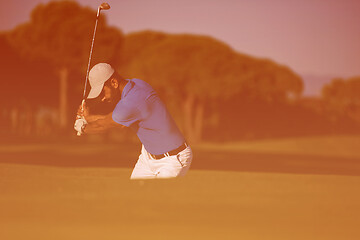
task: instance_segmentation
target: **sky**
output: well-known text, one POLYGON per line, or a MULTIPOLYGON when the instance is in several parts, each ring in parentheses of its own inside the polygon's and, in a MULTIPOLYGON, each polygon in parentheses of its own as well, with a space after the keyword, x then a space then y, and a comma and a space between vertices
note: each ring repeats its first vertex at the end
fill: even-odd
MULTIPOLYGON (((287 66, 300 75, 315 75, 341 77, 346 78, 360 75, 360 0, 180 0, 120 0, 115 1, 109 0, 111 10, 102 12, 106 17, 109 25, 116 26, 126 33, 150 29, 171 33, 191 33, 211 36, 226 43, 238 52, 262 58, 268 58, 287 66)), ((8 1, 0 0, 1 4, 0 13, 0 31, 10 30, 19 24, 29 21, 31 11, 37 4, 49 2, 48 0, 14 0, 8 1)), ((96 9, 102 1, 92 0, 77 0, 82 5, 96 9)))

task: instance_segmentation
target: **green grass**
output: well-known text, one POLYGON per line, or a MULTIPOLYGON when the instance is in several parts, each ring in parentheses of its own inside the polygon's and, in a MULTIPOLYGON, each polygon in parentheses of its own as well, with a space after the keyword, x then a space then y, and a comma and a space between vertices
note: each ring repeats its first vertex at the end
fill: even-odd
POLYGON ((266 153, 294 154, 301 155, 330 156, 343 157, 360 158, 360 136, 320 136, 316 137, 309 137, 295 138, 262 140, 243 142, 225 143, 221 144, 217 143, 206 143, 196 146, 198 149, 222 151, 230 151, 234 152, 239 151, 243 152, 248 151, 266 153))
MULTIPOLYGON (((214 151, 221 156, 234 159, 215 158, 215 160, 230 165, 243 158, 250 155, 238 153, 255 152, 264 153, 265 158, 262 163, 273 161, 270 165, 274 164, 278 158, 270 158, 271 154, 284 154, 284 165, 278 165, 285 168, 283 173, 270 172, 220 171, 190 170, 187 176, 179 179, 136 181, 128 180, 132 169, 115 167, 100 167, 96 164, 92 167, 70 167, 55 167, 26 164, 29 159, 43 158, 47 162, 75 161, 80 158, 87 160, 91 156, 96 159, 110 155, 120 161, 134 162, 139 151, 138 146, 129 147, 116 144, 53 144, 7 145, 0 146, 0 157, 26 159, 17 164, 0 163, 0 239, 12 240, 33 239, 39 240, 118 239, 157 239, 197 239, 296 240, 312 239, 317 240, 360 239, 358 224, 360 220, 360 176, 296 174, 287 173, 286 169, 294 164, 297 168, 317 161, 318 156, 330 157, 334 156, 352 158, 348 166, 355 168, 360 155, 360 136, 328 136, 303 138, 215 144, 204 144, 193 147, 198 153, 196 161, 206 164, 213 154, 201 155, 200 152, 214 151), (299 155, 310 155, 315 157, 293 160, 288 158, 299 155), (226 156, 220 153, 233 153, 226 156)), ((334 159, 330 161, 325 160, 309 166, 342 168, 345 164, 334 159)))
POLYGON ((246 239, 302 240, 306 239, 323 240, 341 239, 354 240, 360 238, 358 227, 360 220, 360 177, 263 173, 204 171, 191 170, 185 178, 165 180, 129 181, 131 169, 113 168, 65 168, 4 164, 0 164, 0 223, 1 227, 0 238, 8 240, 19 239, 65 239, 70 240, 127 239, 246 239))

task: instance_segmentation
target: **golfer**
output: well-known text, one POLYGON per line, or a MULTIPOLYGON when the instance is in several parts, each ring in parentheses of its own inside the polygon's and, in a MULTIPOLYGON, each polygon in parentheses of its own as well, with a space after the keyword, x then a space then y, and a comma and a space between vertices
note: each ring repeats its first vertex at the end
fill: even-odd
POLYGON ((192 151, 190 147, 163 103, 157 94, 149 84, 139 79, 124 79, 114 70, 112 66, 106 63, 98 63, 90 70, 89 77, 89 81, 91 88, 87 99, 93 99, 97 98, 104 103, 113 105, 113 111, 107 115, 90 115, 87 106, 79 107, 78 114, 81 117, 76 120, 74 129, 82 134, 100 133, 114 127, 128 127, 134 130, 142 144, 142 148, 141 153, 131 175, 131 179, 164 178, 171 178, 185 175, 189 168, 193 157, 192 151))

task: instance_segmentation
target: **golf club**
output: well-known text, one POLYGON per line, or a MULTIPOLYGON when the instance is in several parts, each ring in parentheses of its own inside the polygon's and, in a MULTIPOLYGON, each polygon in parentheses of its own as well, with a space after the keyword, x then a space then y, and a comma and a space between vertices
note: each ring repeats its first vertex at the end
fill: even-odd
MULTIPOLYGON (((110 5, 108 3, 104 2, 98 8, 97 13, 94 30, 92 39, 90 51, 87 68, 85 83, 84 88, 83 97, 81 105, 82 111, 84 106, 85 101, 86 89, 89 76, 89 73, 91 61, 93 49, 96 32, 98 21, 100 15, 100 11, 102 10, 106 10, 110 9, 110 5)), ((82 134, 79 132, 76 134, 79 136, 82 134)))

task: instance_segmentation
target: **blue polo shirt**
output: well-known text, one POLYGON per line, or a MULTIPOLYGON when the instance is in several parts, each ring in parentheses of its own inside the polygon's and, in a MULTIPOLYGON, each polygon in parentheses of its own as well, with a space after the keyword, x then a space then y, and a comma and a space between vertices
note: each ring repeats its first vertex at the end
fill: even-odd
POLYGON ((125 86, 122 93, 121 99, 116 106, 113 112, 112 117, 114 121, 120 124, 133 129, 144 146, 146 150, 152 154, 159 155, 177 148, 184 143, 184 138, 174 121, 167 110, 165 105, 160 99, 157 94, 149 84, 139 79, 130 79, 125 86))

